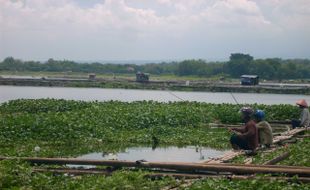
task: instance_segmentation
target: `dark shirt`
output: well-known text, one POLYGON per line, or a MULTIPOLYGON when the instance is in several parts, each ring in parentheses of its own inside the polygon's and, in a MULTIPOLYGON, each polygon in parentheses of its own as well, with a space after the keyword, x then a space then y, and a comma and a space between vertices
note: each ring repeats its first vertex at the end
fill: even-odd
POLYGON ((249 120, 244 126, 240 128, 233 128, 233 130, 234 130, 241 133, 241 134, 237 135, 241 138, 247 141, 248 145, 248 147, 254 150, 258 147, 258 130, 256 126, 254 121, 253 120, 249 120))

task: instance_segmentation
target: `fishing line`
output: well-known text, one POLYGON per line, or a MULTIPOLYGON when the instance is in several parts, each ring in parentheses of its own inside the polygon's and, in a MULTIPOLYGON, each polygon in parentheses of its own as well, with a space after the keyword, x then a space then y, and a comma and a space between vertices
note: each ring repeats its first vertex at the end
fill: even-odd
POLYGON ((239 105, 238 101, 237 101, 232 92, 230 92, 231 95, 237 105, 239 105))
POLYGON ((180 100, 185 101, 185 100, 176 95, 170 91, 168 91, 168 93, 180 100))

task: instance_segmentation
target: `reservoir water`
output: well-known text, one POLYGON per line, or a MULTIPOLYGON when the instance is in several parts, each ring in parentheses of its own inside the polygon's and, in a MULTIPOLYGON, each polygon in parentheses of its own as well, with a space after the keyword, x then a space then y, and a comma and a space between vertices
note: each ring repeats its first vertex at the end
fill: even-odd
POLYGON ((115 100, 127 102, 149 100, 161 102, 178 101, 192 101, 212 103, 230 103, 234 104, 237 102, 241 104, 265 104, 269 105, 276 104, 294 104, 299 99, 306 99, 307 102, 310 102, 310 95, 282 94, 263 94, 249 93, 205 92, 187 92, 175 91, 145 90, 113 89, 91 88, 79 88, 57 87, 42 87, 8 86, 0 86, 0 103, 16 99, 30 99, 49 98, 73 100, 94 101, 96 100, 101 101, 106 101, 115 100))
MULTIPOLYGON (((204 147, 186 146, 188 147, 176 147, 173 146, 169 147, 157 147, 156 149, 152 149, 152 147, 132 147, 128 148, 124 151, 116 153, 106 153, 96 152, 90 153, 83 155, 77 157, 77 159, 84 160, 110 160, 131 161, 137 161, 139 160, 151 162, 202 162, 207 160, 211 158, 215 158, 220 156, 227 152, 227 150, 218 150, 210 148, 204 147)), ((67 165, 73 167, 79 167, 82 165, 67 165)), ((93 167, 95 166, 90 166, 93 167)))

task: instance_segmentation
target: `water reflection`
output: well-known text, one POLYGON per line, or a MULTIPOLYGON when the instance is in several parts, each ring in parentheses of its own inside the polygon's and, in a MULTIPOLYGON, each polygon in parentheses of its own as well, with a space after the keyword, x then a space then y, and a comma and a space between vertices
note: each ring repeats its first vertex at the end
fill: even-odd
POLYGON ((156 148, 152 147, 134 147, 128 148, 124 151, 116 153, 102 152, 96 152, 90 153, 77 157, 79 159, 108 160, 123 160, 130 161, 145 160, 151 162, 199 162, 223 155, 227 150, 218 150, 210 148, 202 147, 188 146, 186 147, 160 147, 156 148))

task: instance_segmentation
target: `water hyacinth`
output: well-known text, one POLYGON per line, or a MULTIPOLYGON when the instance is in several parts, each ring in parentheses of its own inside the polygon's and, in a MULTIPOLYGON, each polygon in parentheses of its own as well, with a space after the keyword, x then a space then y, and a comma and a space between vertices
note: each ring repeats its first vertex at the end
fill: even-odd
MULTIPOLYGON (((128 147, 141 144, 151 146, 156 142, 162 145, 186 146, 184 145, 205 146, 216 148, 229 148, 229 133, 224 128, 210 128, 208 124, 213 122, 226 123, 240 123, 240 116, 238 111, 242 105, 201 103, 195 102, 180 102, 160 103, 152 101, 145 101, 128 103, 115 101, 101 102, 90 102, 46 99, 38 100, 14 100, 0 105, 0 155, 8 156, 68 157, 72 157, 91 152, 110 152, 109 157, 114 158, 116 152, 123 151, 128 147)), ((168 185, 176 185, 180 182, 170 178, 158 180, 148 180, 143 177, 146 172, 136 171, 132 172, 124 171, 119 171, 108 177, 84 175, 78 178, 62 175, 55 176, 47 174, 33 174, 30 166, 25 163, 14 163, 0 160, 0 188, 35 189, 41 188, 50 189, 66 189, 62 184, 66 184, 67 189, 87 189, 91 188, 106 189, 144 189, 159 189, 168 185), (9 171, 17 171, 21 173, 16 177, 16 173, 9 171)), ((298 110, 295 106, 287 105, 275 105, 271 106, 254 104, 253 108, 264 110, 267 116, 267 120, 283 120, 298 116, 298 110)), ((237 189, 244 189, 249 184, 261 184, 251 180, 243 182, 220 180, 204 180, 194 184, 192 189, 200 189, 220 187, 226 189, 232 185, 237 189)), ((307 165, 307 158, 304 147, 308 147, 308 141, 304 141, 300 146, 292 150, 294 160, 288 159, 285 163, 296 165, 307 165)), ((302 189, 308 186, 292 184, 281 182, 273 186, 282 189, 288 187, 292 189, 302 189)))

